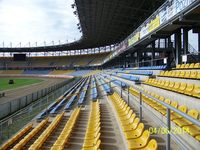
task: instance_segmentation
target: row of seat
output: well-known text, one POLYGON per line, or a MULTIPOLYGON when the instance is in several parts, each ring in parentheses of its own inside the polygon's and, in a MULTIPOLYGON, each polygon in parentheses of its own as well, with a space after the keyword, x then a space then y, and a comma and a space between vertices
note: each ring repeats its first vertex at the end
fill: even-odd
MULTIPOLYGON (((152 92, 150 92, 146 90, 143 91, 147 94, 147 95, 143 94, 142 95, 142 101, 143 101, 157 111, 161 113, 161 114, 165 116, 167 113, 167 108, 161 104, 152 99, 152 98, 148 96, 149 95, 165 103, 170 105, 187 114, 195 119, 199 119, 199 113, 198 111, 194 109, 188 110, 187 106, 183 105, 181 105, 179 106, 177 101, 172 101, 169 99, 159 95, 152 92)), ((185 118, 174 112, 171 112, 171 119, 174 123, 183 128, 187 132, 198 140, 200 141, 200 127, 199 127, 191 122, 185 118)), ((130 93, 135 96, 139 98, 139 91, 131 87, 130 89, 130 93)))
POLYGON ((96 102, 91 102, 91 107, 88 123, 84 139, 83 148, 83 150, 99 150, 100 144, 101 142, 100 137, 101 133, 100 132, 101 128, 100 115, 100 107, 98 99, 96 102))
POLYGON ((126 83, 125 83, 122 81, 112 78, 111 79, 112 83, 113 83, 118 86, 123 88, 124 90, 127 86, 126 83))
POLYGON ((123 73, 137 75, 142 75, 149 76, 153 75, 153 72, 151 71, 141 70, 143 71, 139 70, 124 70, 122 71, 117 71, 117 73, 123 73))
POLYGON ((92 81, 92 93, 91 98, 92 100, 96 100, 98 96, 96 84, 95 78, 93 76, 92 81))
POLYGON ((191 79, 200 79, 200 71, 163 71, 157 76, 168 77, 179 78, 183 78, 186 79, 184 78, 191 79))
POLYGON ((136 76, 126 74, 122 74, 112 73, 111 75, 121 78, 132 81, 139 81, 139 77, 134 77, 136 76))
POLYGON ((107 94, 110 94, 111 93, 111 89, 108 83, 105 82, 102 78, 103 77, 98 77, 98 79, 100 82, 100 83, 107 94))
POLYGON ((200 69, 200 63, 188 63, 186 64, 178 64, 175 69, 200 69))
POLYGON ((179 93, 184 94, 186 95, 195 97, 200 98, 200 85, 197 85, 188 83, 180 82, 176 82, 165 80, 150 79, 146 79, 144 83, 152 86, 158 87, 163 89, 168 90, 179 93))
POLYGON ((128 144, 128 147, 130 150, 134 149, 138 149, 147 150, 145 149, 152 150, 156 150, 157 148, 157 144, 156 140, 152 139, 150 141, 150 133, 149 131, 144 129, 144 124, 140 122, 139 118, 137 118, 135 113, 133 113, 133 111, 121 97, 116 93, 115 93, 109 97, 116 111, 118 119, 120 123, 120 127, 122 128, 123 132, 128 144))
POLYGON ((29 130, 30 132, 33 127, 33 124, 30 124, 28 125, 15 135, 0 147, 0 150, 6 150, 13 144, 22 137, 26 134, 28 134, 29 130))
POLYGON ((57 126, 61 121, 64 115, 64 111, 63 113, 57 115, 51 123, 42 133, 34 142, 30 147, 29 150, 37 150, 41 149, 42 146, 49 136, 50 136, 57 126))
POLYGON ((69 140, 71 134, 76 123, 80 113, 81 108, 79 107, 80 108, 75 108, 72 113, 69 119, 65 125, 62 131, 57 139, 51 148, 51 150, 64 150, 65 145, 69 140))
POLYGON ((167 68, 167 66, 165 65, 162 65, 158 66, 146 66, 142 67, 130 68, 125 68, 125 70, 163 70, 167 68))
POLYGON ((86 83, 84 87, 83 86, 83 90, 82 90, 78 101, 78 105, 82 105, 84 102, 86 98, 86 93, 88 89, 90 81, 90 76, 86 83))
POLYGON ((43 129, 45 125, 47 125, 48 122, 48 118, 47 118, 44 120, 35 127, 32 131, 27 134, 29 135, 27 135, 17 144, 11 149, 13 150, 21 150, 33 137, 43 129))

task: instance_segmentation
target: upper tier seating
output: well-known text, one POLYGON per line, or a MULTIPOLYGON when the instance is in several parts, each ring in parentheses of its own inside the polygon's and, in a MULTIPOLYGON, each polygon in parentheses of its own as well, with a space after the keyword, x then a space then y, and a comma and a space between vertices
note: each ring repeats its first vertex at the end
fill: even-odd
POLYGON ((23 72, 23 70, 4 70, 0 72, 0 74, 22 74, 23 72))
POLYGON ((120 123, 120 126, 127 141, 128 146, 129 150, 136 149, 147 149, 156 150, 157 148, 157 144, 156 140, 152 139, 150 141, 150 133, 149 131, 144 129, 144 124, 140 122, 139 118, 137 118, 135 113, 133 113, 133 111, 121 97, 116 93, 112 94, 114 95, 109 96, 109 100, 110 99, 113 106, 114 107, 117 114, 117 117, 120 123))
POLYGON ((50 72, 50 75, 58 75, 69 74, 75 71, 73 70, 54 70, 50 72))
POLYGON ((200 79, 200 71, 163 71, 157 76, 168 77, 178 78, 182 78, 186 79, 184 78, 189 79, 200 79))
POLYGON ((25 70, 24 69, 23 74, 32 74, 45 75, 49 74, 51 71, 52 70, 25 70))
POLYGON ((91 70, 79 70, 75 71, 69 74, 69 75, 74 76, 83 76, 91 72, 91 70))
POLYGON ((191 84, 182 82, 174 82, 166 80, 161 80, 151 79, 147 79, 144 83, 149 85, 157 87, 168 90, 183 94, 190 96, 191 96, 195 97, 200 98, 200 85, 191 84))
POLYGON ((200 69, 200 63, 190 63, 192 64, 186 63, 188 64, 181 64, 177 65, 175 69, 181 69, 179 70, 184 69, 200 69))

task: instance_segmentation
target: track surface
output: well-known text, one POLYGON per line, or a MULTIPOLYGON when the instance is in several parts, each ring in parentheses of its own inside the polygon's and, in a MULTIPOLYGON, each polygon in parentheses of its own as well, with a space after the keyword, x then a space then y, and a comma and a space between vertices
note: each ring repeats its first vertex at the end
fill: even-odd
POLYGON ((38 79, 42 79, 43 81, 39 83, 34 84, 21 87, 16 89, 12 89, 4 91, 5 93, 5 97, 0 98, 0 104, 8 102, 13 100, 24 96, 37 91, 54 85, 59 83, 65 80, 66 80, 68 79, 64 79, 50 78, 36 78, 38 79))

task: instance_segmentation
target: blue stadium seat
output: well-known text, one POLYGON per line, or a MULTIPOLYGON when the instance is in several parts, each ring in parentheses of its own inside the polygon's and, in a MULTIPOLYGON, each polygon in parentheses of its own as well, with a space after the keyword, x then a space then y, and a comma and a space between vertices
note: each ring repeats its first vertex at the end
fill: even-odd
POLYGON ((64 108, 64 110, 66 110, 70 109, 75 100, 77 96, 78 95, 73 95, 67 103, 64 108))

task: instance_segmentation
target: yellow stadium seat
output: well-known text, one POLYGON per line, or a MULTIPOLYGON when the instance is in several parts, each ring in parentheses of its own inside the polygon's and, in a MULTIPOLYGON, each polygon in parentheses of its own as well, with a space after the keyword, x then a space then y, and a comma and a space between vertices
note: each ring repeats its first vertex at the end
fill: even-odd
POLYGON ((198 98, 200 98, 200 85, 196 86, 198 85, 195 85, 193 91, 192 90, 192 95, 198 98))
POLYGON ((172 71, 171 76, 171 77, 175 77, 176 73, 176 71, 172 71))
POLYGON ((194 68, 200 68, 200 63, 195 63, 194 68))
POLYGON ((176 108, 178 107, 178 102, 174 101, 172 101, 170 105, 176 108))
POLYGON ((180 71, 176 71, 175 75, 173 76, 175 77, 179 77, 180 75, 180 71))
POLYGON ((168 73, 168 77, 170 77, 171 76, 173 71, 169 71, 168 73))
POLYGON ((199 142, 200 140, 200 135, 198 135, 196 136, 195 137, 199 142))
POLYGON ((199 72, 198 70, 196 79, 200 79, 200 70, 199 72))
POLYGON ((96 144, 97 145, 95 145, 92 147, 83 148, 82 150, 99 150, 100 144, 101 144, 101 140, 98 140, 96 144))
POLYGON ((169 90, 173 89, 173 88, 175 84, 175 82, 170 82, 170 83, 167 89, 169 90))
POLYGON ((192 63, 189 65, 189 69, 190 67, 191 69, 195 67, 193 66, 196 64, 192 63))
POLYGON ((190 78, 195 79, 197 78, 197 71, 191 71, 190 78))
POLYGON ((164 76, 165 72, 166 71, 161 71, 159 75, 162 76, 164 76))
POLYGON ((164 76, 168 76, 168 72, 170 71, 165 71, 164 74, 164 76))
POLYGON ((141 150, 157 150, 158 146, 157 141, 155 139, 151 139, 145 147, 140 149, 141 150))
POLYGON ((172 90, 178 92, 180 85, 180 83, 179 82, 175 82, 175 84, 172 90))
MULTIPOLYGON (((183 117, 175 112, 171 112, 171 120, 183 118, 183 117)), ((184 113, 188 112, 187 111, 187 106, 183 105, 179 106, 178 109, 184 113)))
POLYGON ((134 130, 126 132, 124 132, 125 134, 125 136, 127 140, 132 139, 133 139, 137 138, 141 136, 144 130, 144 124, 143 123, 139 123, 138 127, 134 130))
POLYGON ((178 64, 176 67, 178 70, 181 66, 181 64, 178 64))
MULTIPOLYGON (((188 125, 193 125, 191 124, 193 123, 188 120, 184 118, 180 118, 182 119, 176 119, 172 121, 175 122, 178 126, 182 127, 188 125)), ((192 117, 196 119, 198 119, 199 113, 197 110, 190 110, 190 112, 189 110, 187 114, 192 117)))
POLYGON ((188 95, 192 95, 192 92, 194 88, 194 85, 192 84, 187 84, 187 86, 185 90, 184 94, 188 95))
POLYGON ((139 118, 135 118, 134 122, 131 124, 126 126, 122 126, 122 130, 125 132, 129 131, 134 130, 136 129, 140 121, 140 119, 139 118))
POLYGON ((133 139, 128 140, 128 146, 130 150, 144 148, 148 143, 150 136, 150 132, 147 130, 145 130, 141 136, 139 138, 133 139))
POLYGON ((184 68, 187 69, 189 68, 190 64, 185 64, 184 68))
POLYGON ((184 93, 187 86, 187 83, 182 82, 181 81, 180 86, 178 90, 179 93, 184 93))
POLYGON ((200 135, 200 127, 196 125, 189 125, 187 126, 183 126, 183 129, 187 132, 194 137, 198 135, 200 135))
POLYGON ((184 78, 192 78, 190 76, 191 72, 192 71, 185 71, 185 74, 184 78))
POLYGON ((184 66, 187 64, 181 64, 180 68, 182 69, 186 67, 184 66))
POLYGON ((166 81, 164 85, 164 88, 168 88, 168 87, 170 83, 170 81, 166 81))
POLYGON ((185 71, 180 71, 179 77, 182 78, 186 77, 185 76, 185 71))

